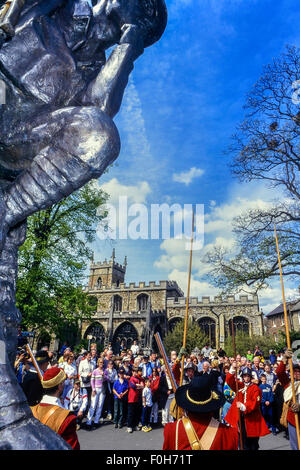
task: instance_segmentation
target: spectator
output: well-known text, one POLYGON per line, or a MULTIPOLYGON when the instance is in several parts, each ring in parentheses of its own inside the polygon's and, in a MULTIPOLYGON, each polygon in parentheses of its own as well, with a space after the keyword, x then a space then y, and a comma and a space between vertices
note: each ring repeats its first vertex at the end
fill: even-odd
POLYGON ((200 376, 205 375, 209 375, 210 373, 210 363, 208 361, 204 361, 202 371, 200 372, 199 373, 200 376))
POLYGON ((217 351, 217 355, 220 357, 225 358, 226 354, 226 352, 220 347, 217 351))
POLYGON ((106 370, 108 362, 112 360, 113 355, 113 351, 111 350, 107 350, 106 354, 101 355, 101 357, 104 357, 104 367, 106 370))
POLYGON ((91 381, 92 394, 91 395, 91 405, 88 412, 87 419, 87 429, 93 429, 99 427, 103 407, 105 398, 105 382, 108 381, 108 376, 107 371, 104 367, 104 360, 101 358, 99 358, 97 364, 98 367, 92 372, 91 381), (92 427, 92 420, 94 416, 94 424, 92 427))
POLYGON ((242 356, 240 360, 240 369, 242 372, 243 368, 247 367, 247 358, 244 356, 242 356))
POLYGON ((64 371, 66 375, 66 379, 64 384, 64 388, 62 396, 63 401, 64 400, 70 390, 73 389, 74 384, 74 380, 77 376, 77 369, 75 364, 74 366, 74 355, 70 354, 67 359, 68 360, 60 365, 60 366, 64 371))
POLYGON ((152 370, 152 374, 150 378, 151 380, 151 385, 150 385, 152 396, 152 400, 153 404, 150 417, 150 423, 153 423, 153 425, 157 425, 158 423, 158 415, 160 395, 159 389, 160 381, 160 377, 159 372, 157 368, 153 368, 152 370))
POLYGON ((118 373, 118 379, 114 382, 113 386, 114 404, 114 422, 115 428, 121 429, 124 425, 125 421, 128 395, 129 386, 128 382, 124 377, 125 371, 123 367, 120 367, 118 373))
POLYGON ((144 356, 141 365, 140 363, 140 367, 142 367, 142 377, 145 379, 152 375, 152 367, 150 361, 149 363, 149 358, 148 356, 144 356))
POLYGON ((152 430, 152 429, 149 424, 150 423, 150 419, 151 411, 153 403, 152 401, 151 384, 151 379, 146 377, 145 381, 145 385, 142 391, 143 410, 142 411, 142 431, 144 432, 148 432, 152 430))
MULTIPOLYGON (((156 368, 159 370, 160 373, 161 364, 158 358, 156 353, 152 352, 150 356, 150 360, 151 369, 156 368)), ((151 372, 152 374, 152 371, 151 372)))
POLYGON ((25 336, 23 335, 22 328, 21 326, 18 326, 17 331, 17 346, 18 348, 22 348, 27 344, 27 340, 25 336))
POLYGON ((126 345, 126 341, 123 339, 120 344, 120 347, 119 349, 120 355, 122 351, 126 351, 127 350, 126 345))
POLYGON ((84 349, 82 349, 79 355, 76 360, 76 365, 78 370, 79 366, 79 364, 81 361, 82 360, 86 358, 87 351, 84 349))
POLYGON ((131 350, 134 357, 134 358, 139 354, 140 350, 140 349, 137 343, 137 340, 134 340, 132 345, 131 346, 130 350, 131 350))
POLYGON ((63 363, 67 363, 68 358, 71 352, 69 348, 66 348, 64 351, 63 355, 59 358, 58 363, 58 367, 61 367, 63 363))
POLYGON ((132 368, 130 364, 130 358, 129 356, 125 356, 123 359, 122 363, 123 369, 124 367, 125 373, 124 378, 128 381, 129 381, 131 376, 132 376, 132 368))
POLYGON ((201 351, 201 355, 202 353, 205 359, 209 359, 209 356, 212 351, 212 349, 209 344, 208 341, 202 349, 201 351))
POLYGON ((88 402, 88 397, 86 389, 80 387, 80 379, 75 378, 73 387, 67 394, 64 401, 64 408, 68 409, 74 413, 77 417, 77 430, 79 429, 85 412, 87 408, 88 402))
POLYGON ((114 401, 113 386, 114 382, 118 379, 118 374, 115 368, 114 369, 114 364, 112 360, 110 360, 107 364, 107 369, 106 369, 108 381, 107 379, 107 383, 106 398, 105 400, 106 404, 105 408, 107 411, 107 418, 108 420, 112 420, 114 407, 114 401))
MULTIPOLYGON (((249 360, 252 364, 252 361, 254 357, 254 354, 250 351, 252 350, 248 350, 247 353, 246 357, 248 362, 249 360)), ((246 366, 249 367, 249 365, 246 366)))
POLYGON ((275 383, 277 378, 273 371, 272 373, 271 367, 269 363, 266 363, 264 367, 264 374, 266 378, 266 383, 271 386, 272 389, 275 383))
POLYGON ((96 349, 91 349, 91 362, 93 366, 93 370, 95 370, 97 366, 98 357, 96 349))
MULTIPOLYGON (((32 363, 29 369, 25 375, 23 380, 22 387, 24 393, 27 399, 29 406, 34 406, 38 404, 41 400, 44 394, 44 390, 41 384, 41 381, 35 368, 32 363)), ((49 361, 49 357, 47 351, 37 351, 35 358, 37 363, 43 376, 48 367, 49 361)))
POLYGON ((263 417, 265 420, 269 429, 271 428, 273 435, 277 435, 276 428, 273 424, 272 403, 273 405, 273 394, 272 387, 267 383, 265 374, 262 374, 260 378, 261 382, 259 386, 262 392, 261 404, 261 408, 263 417))
POLYGON ((90 407, 91 399, 92 388, 91 387, 91 378, 93 370, 93 365, 91 362, 91 353, 87 351, 85 358, 80 361, 78 369, 78 373, 80 380, 80 386, 81 388, 85 388, 87 390, 88 398, 88 407, 90 407))
POLYGON ((67 342, 65 341, 62 346, 59 352, 59 356, 63 356, 64 353, 66 348, 67 348, 67 342))
POLYGON ((263 367, 260 367, 260 358, 259 356, 255 356, 253 360, 253 367, 252 365, 253 377, 254 379, 256 384, 258 384, 260 379, 261 374, 265 373, 263 367))
POLYGON ((263 356, 263 352, 260 350, 258 345, 255 345, 255 348, 253 352, 253 356, 255 357, 259 357, 259 358, 263 356))
POLYGON ((23 382, 24 377, 28 369, 29 370, 30 369, 30 365, 29 361, 30 357, 26 350, 24 349, 20 349, 17 354, 15 364, 14 362, 14 367, 17 379, 20 386, 23 382))
POLYGON ((128 404, 128 426, 127 430, 130 434, 135 430, 139 421, 138 407, 139 403, 139 398, 140 392, 143 388, 142 382, 138 376, 138 367, 133 367, 132 371, 132 375, 129 381, 128 404))
POLYGON ((198 367, 198 372, 201 372, 203 369, 203 364, 205 361, 203 354, 200 354, 198 360, 197 369, 198 367))
POLYGON ((270 353, 269 360, 272 366, 273 365, 275 364, 277 360, 277 356, 274 351, 275 350, 270 350, 270 353))

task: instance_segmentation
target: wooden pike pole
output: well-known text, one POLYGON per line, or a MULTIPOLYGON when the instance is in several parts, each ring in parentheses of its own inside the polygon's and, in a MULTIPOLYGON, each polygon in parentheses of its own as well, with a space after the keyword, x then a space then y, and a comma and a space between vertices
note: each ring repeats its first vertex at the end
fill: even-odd
MULTIPOLYGON (((183 340, 183 348, 187 347, 186 346, 187 331, 188 323, 188 312, 189 306, 190 284, 191 278, 192 256, 193 239, 194 233, 194 209, 193 207, 192 221, 191 242, 189 265, 188 285, 187 290, 186 308, 185 315, 184 331, 183 340)), ((180 381, 180 385, 181 387, 183 381, 184 367, 184 356, 182 356, 181 368, 180 381)))
MULTIPOLYGON (((241 418, 241 413, 239 407, 238 409, 238 416, 240 435, 240 450, 243 450, 243 439, 242 435, 241 418)), ((236 361, 236 350, 235 337, 234 328, 233 317, 232 319, 232 333, 233 349, 234 357, 236 361)), ((236 396, 238 402, 238 390, 239 392, 238 386, 237 373, 237 369, 236 367, 235 374, 235 378, 236 396)))
MULTIPOLYGON (((283 300, 284 318, 286 335, 287 345, 287 349, 291 349, 290 335, 289 333, 288 320, 286 303, 285 296, 283 279, 279 247, 276 227, 274 223, 274 228, 276 244, 278 261, 279 268, 281 281, 282 295, 283 300)), ((296 404, 296 396, 295 391, 294 378, 293 363, 292 358, 289 359, 290 373, 291 382, 292 390, 292 402, 296 404)), ((300 451, 300 434, 299 421, 299 417, 297 413, 295 413, 295 419, 296 429, 298 444, 298 448, 300 451)))

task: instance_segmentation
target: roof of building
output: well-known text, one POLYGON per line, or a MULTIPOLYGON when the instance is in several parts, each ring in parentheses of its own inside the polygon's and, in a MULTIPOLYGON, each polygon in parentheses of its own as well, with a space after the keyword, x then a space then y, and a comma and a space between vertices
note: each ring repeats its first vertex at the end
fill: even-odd
MULTIPOLYGON (((287 310, 291 312, 300 311, 300 299, 298 299, 290 302, 286 302, 287 310)), ((278 306, 273 310, 267 314, 266 313, 266 317, 268 317, 284 313, 284 311, 283 304, 281 304, 278 306)))

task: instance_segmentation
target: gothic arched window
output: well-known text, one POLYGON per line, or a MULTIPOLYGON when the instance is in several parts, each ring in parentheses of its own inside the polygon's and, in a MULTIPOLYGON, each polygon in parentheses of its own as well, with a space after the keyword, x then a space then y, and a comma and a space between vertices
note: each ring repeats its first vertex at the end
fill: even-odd
POLYGON ((137 298, 137 307, 138 311, 140 311, 147 310, 148 302, 148 295, 144 294, 140 294, 137 298))
POLYGON ((113 310, 117 312, 121 312, 122 310, 122 297, 118 295, 115 295, 113 299, 113 310))

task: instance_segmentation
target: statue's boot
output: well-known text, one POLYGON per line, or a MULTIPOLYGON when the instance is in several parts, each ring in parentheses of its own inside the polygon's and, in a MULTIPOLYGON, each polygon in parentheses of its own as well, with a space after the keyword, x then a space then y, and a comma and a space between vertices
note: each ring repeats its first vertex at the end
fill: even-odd
POLYGON ((21 388, 17 381, 13 366, 15 358, 17 342, 17 327, 21 320, 21 315, 15 305, 18 247, 24 242, 26 231, 26 224, 9 231, 0 258, 0 449, 28 450, 57 449, 65 450, 70 449, 69 445, 57 434, 48 427, 43 425, 34 418, 21 388))
MULTIPOLYGON (((35 127, 35 133, 52 132, 51 144, 42 149, 35 157, 30 167, 19 175, 6 193, 5 197, 7 209, 6 223, 11 227, 25 219, 33 213, 51 206, 81 187, 93 178, 98 178, 117 157, 120 150, 120 141, 118 132, 113 122, 109 117, 96 107, 86 107, 82 108, 68 108, 63 110, 65 126, 53 132, 53 123, 41 126, 41 129, 35 127)), ((57 111, 60 125, 62 120, 57 111)))

